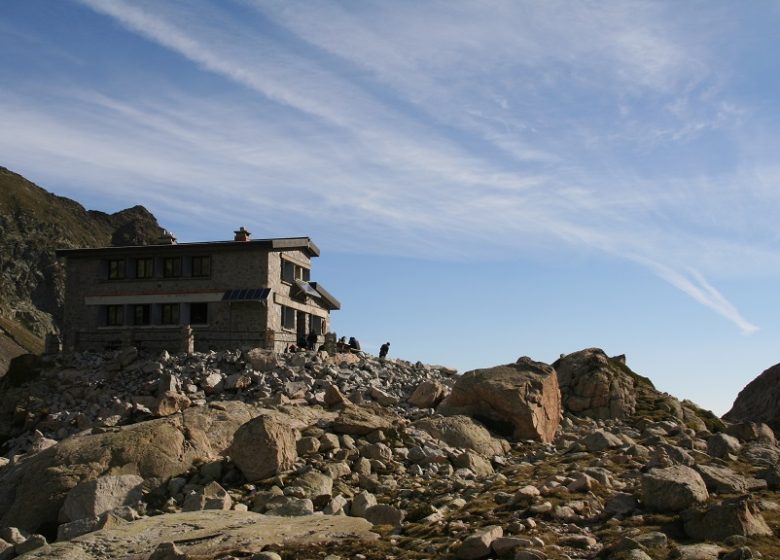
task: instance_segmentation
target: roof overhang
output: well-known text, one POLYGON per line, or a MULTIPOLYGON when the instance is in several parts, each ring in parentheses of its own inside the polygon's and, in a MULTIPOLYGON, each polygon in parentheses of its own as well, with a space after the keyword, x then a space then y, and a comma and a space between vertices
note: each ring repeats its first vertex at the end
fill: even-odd
POLYGON ((185 254, 195 254, 215 250, 237 251, 259 249, 274 251, 301 250, 310 257, 316 257, 320 256, 320 250, 309 237, 296 237, 294 238, 282 238, 262 239, 246 241, 223 241, 165 244, 111 247, 57 249, 55 252, 57 257, 78 258, 112 257, 125 255, 130 256, 135 254, 152 253, 172 255, 185 254))
POLYGON ((339 310, 341 306, 340 302, 322 286, 316 282, 309 282, 309 285, 316 290, 321 297, 321 303, 329 310, 339 310))

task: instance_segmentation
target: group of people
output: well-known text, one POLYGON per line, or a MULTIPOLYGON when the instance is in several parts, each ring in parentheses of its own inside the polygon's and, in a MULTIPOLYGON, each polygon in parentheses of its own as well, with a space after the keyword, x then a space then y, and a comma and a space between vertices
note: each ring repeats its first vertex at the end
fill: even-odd
MULTIPOLYGON (((311 332, 306 336, 301 336, 297 345, 293 343, 286 348, 286 352, 296 352, 304 349, 313 351, 317 350, 318 336, 315 332, 311 332)), ((346 337, 342 336, 338 341, 338 345, 339 349, 347 349, 351 352, 361 352, 361 347, 359 341, 353 336, 347 341, 346 337)), ((384 360, 387 356, 389 352, 390 346, 390 342, 386 342, 380 346, 379 358, 384 360)))

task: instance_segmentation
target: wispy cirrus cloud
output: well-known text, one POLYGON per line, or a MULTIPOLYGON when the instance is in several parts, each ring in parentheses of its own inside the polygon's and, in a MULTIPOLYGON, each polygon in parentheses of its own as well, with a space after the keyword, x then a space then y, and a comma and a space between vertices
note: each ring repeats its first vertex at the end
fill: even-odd
MULTIPOLYGON (((329 2, 242 2, 239 14, 212 2, 77 1, 224 81, 222 90, 204 99, 152 77, 149 93, 51 87, 47 108, 30 98, 0 95, 0 111, 10 116, 0 150, 17 158, 44 158, 72 167, 73 179, 100 185, 112 174, 120 191, 142 190, 174 215, 177 204, 164 189, 187 189, 191 206, 233 218, 274 209, 264 221, 271 235, 313 222, 332 234, 332 245, 354 250, 371 238, 378 250, 405 255, 423 249, 454 258, 490 257, 539 246, 567 245, 601 251, 639 264, 748 333, 756 329, 707 278, 727 262, 740 262, 760 254, 771 269, 780 268, 771 248, 759 246, 728 215, 745 188, 756 193, 755 210, 767 198, 750 187, 751 171, 733 167, 701 176, 692 175, 683 160, 702 156, 697 146, 740 126, 747 112, 724 92, 723 76, 707 36, 693 35, 667 15, 670 6, 640 2, 621 4, 551 2, 456 4, 367 2, 358 7, 329 2), (664 149, 662 168, 648 166, 648 155, 664 149)), ((712 10, 710 27, 723 25, 712 10)))

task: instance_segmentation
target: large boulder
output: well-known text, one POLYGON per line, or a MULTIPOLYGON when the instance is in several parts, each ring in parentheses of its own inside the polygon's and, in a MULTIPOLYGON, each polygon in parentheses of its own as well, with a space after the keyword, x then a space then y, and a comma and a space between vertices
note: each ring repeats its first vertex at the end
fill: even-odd
POLYGON ((0 526, 13 526, 32 532, 41 528, 53 530, 58 521, 58 515, 69 491, 80 483, 106 475, 135 474, 150 481, 150 485, 187 472, 196 460, 210 457, 217 458, 228 446, 233 434, 241 424, 257 414, 257 409, 242 403, 220 403, 220 408, 192 407, 180 415, 147 421, 101 433, 72 437, 0 470, 0 526))
POLYGON ((445 398, 449 391, 445 385, 437 381, 431 380, 426 380, 418 385, 407 400, 412 405, 419 408, 431 408, 435 407, 445 398))
POLYGON ((452 447, 469 449, 486 456, 503 455, 509 448, 507 442, 493 437, 487 429, 470 417, 458 415, 449 417, 437 416, 421 419, 411 425, 421 430, 452 447))
POLYGON ((553 363, 558 378, 564 410, 575 415, 600 419, 613 418, 625 418, 632 415, 636 408, 636 380, 621 358, 609 358, 600 348, 590 348, 566 355, 553 363))
POLYGON ((143 497, 143 478, 137 475, 128 474, 115 476, 108 475, 80 483, 68 492, 59 516, 61 522, 66 522, 95 517, 121 506, 135 506, 143 497))
POLYGON ((467 372, 456 381, 451 393, 439 406, 437 412, 446 415, 464 415, 473 417, 502 433, 510 434, 519 439, 528 439, 551 443, 559 424, 561 412, 561 398, 555 371, 548 365, 523 357, 515 363, 467 372))
POLYGON ((772 536, 773 532, 762 517, 757 507, 750 499, 742 497, 737 499, 716 504, 703 509, 693 508, 684 512, 682 518, 686 534, 693 539, 715 541, 722 541, 734 535, 739 535, 747 537, 772 536))
POLYGON ((271 545, 322 545, 339 542, 372 541, 379 537, 370 531, 372 525, 367 521, 356 517, 313 515, 285 518, 283 524, 276 518, 249 512, 208 510, 152 516, 80 536, 68 542, 58 542, 23 556, 27 560, 61 558, 85 560, 103 560, 109 558, 120 558, 124 560, 146 560, 150 558, 218 558, 227 557, 239 550, 248 557, 271 545), (173 549, 172 542, 182 555, 152 555, 158 550, 173 549))
POLYGON ((660 469, 654 469, 642 476, 642 501, 645 507, 652 510, 666 512, 675 512, 684 510, 692 506, 705 502, 709 496, 704 480, 696 471, 689 467, 680 465, 660 469))
POLYGON ((343 408, 330 427, 334 433, 362 436, 377 430, 384 430, 392 427, 392 421, 384 414, 380 415, 379 411, 375 412, 364 407, 352 405, 351 403, 343 408))
POLYGON ((740 391, 732 407, 722 418, 731 422, 749 422, 766 423, 775 431, 780 431, 780 364, 776 364, 763 372, 740 391))
POLYGON ((227 451, 234 462, 249 481, 262 480, 283 471, 290 470, 294 465, 297 458, 296 431, 288 422, 271 415, 261 415, 242 425, 236 432, 232 443, 227 451))

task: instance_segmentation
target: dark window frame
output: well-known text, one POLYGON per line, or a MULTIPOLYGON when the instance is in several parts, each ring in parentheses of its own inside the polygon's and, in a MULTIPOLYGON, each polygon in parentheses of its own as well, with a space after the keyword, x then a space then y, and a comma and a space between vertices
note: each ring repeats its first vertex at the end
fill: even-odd
POLYGON ((136 258, 135 263, 135 270, 137 279, 149 279, 154 277, 154 258, 148 257, 143 257, 141 258, 136 258))
POLYGON ((178 278, 182 276, 182 257, 163 257, 163 278, 178 278))
POLYGON ((106 326, 124 326, 124 305, 106 305, 106 326))
POLYGON ((290 307, 282 305, 281 308, 281 319, 282 329, 295 330, 296 326, 296 310, 290 307))
POLYGON ((191 260, 191 276, 203 278, 211 275, 211 256, 194 256, 191 260))
POLYGON ((109 280, 120 280, 126 278, 126 259, 109 259, 108 262, 108 276, 107 276, 109 280))
POLYGON ((181 316, 179 303, 165 303, 161 304, 160 325, 179 325, 181 316))
POLYGON ((147 326, 151 324, 151 304, 137 304, 133 306, 132 318, 133 316, 133 324, 137 326, 147 326))

